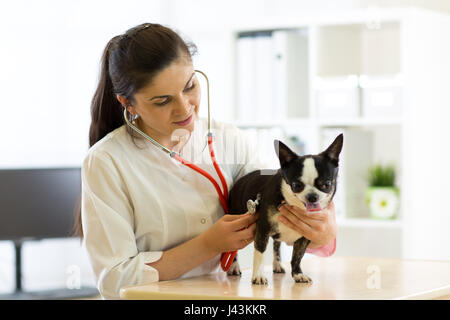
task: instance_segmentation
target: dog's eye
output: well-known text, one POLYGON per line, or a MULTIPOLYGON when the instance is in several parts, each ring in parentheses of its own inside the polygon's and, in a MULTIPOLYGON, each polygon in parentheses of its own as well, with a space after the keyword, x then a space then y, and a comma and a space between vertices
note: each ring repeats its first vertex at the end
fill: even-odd
POLYGON ((329 180, 327 180, 321 183, 321 188, 323 189, 327 189, 331 187, 331 181, 329 180))
POLYGON ((293 192, 298 193, 302 191, 304 187, 303 184, 304 183, 298 182, 293 182, 291 183, 291 187, 293 191, 293 192))

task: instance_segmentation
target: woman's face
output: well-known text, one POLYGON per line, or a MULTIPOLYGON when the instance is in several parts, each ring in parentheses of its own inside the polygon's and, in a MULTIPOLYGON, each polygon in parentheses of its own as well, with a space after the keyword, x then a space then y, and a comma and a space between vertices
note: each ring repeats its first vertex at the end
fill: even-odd
MULTIPOLYGON (((173 132, 177 129, 184 129, 190 132, 194 131, 194 123, 198 116, 201 93, 198 80, 194 71, 192 62, 187 59, 180 58, 165 69, 158 73, 150 84, 138 91, 135 95, 136 104, 127 109, 133 116, 138 115, 137 123, 138 127, 151 137, 163 145, 170 148, 177 144, 178 139, 172 139, 173 132)), ((119 101, 126 106, 126 102, 122 97, 118 96, 119 101)))

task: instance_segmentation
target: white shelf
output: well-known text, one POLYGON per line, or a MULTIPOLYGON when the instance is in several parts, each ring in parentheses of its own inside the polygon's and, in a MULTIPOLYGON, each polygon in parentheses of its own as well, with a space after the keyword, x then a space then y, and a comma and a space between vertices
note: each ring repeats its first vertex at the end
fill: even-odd
POLYGON ((397 219, 393 220, 379 220, 367 218, 345 218, 341 219, 337 219, 337 223, 339 227, 358 228, 402 228, 403 225, 401 220, 397 219))
POLYGON ((318 124, 323 127, 340 127, 361 126, 370 126, 393 125, 401 125, 403 121, 401 118, 391 118, 393 119, 386 118, 378 119, 360 118, 358 119, 347 119, 343 120, 337 119, 321 119, 317 120, 318 124))
MULTIPOLYGON (((289 88, 285 91, 272 90, 279 95, 270 103, 273 113, 259 112, 257 106, 235 125, 245 129, 255 128, 255 135, 273 148, 265 131, 282 131, 288 136, 298 137, 297 144, 303 146, 306 154, 319 153, 340 130, 344 133, 344 149, 340 171, 341 181, 343 219, 338 219, 338 225, 342 230, 338 247, 346 254, 376 254, 407 258, 450 259, 450 250, 442 250, 441 243, 450 243, 448 228, 450 217, 440 207, 440 202, 426 202, 422 199, 439 199, 447 197, 445 188, 424 188, 423 185, 438 185, 450 178, 450 171, 432 165, 423 170, 423 164, 429 163, 430 153, 434 158, 445 159, 449 157, 448 148, 443 148, 448 142, 450 129, 448 125, 450 98, 446 89, 450 86, 450 37, 450 17, 446 15, 420 9, 410 8, 395 10, 380 10, 374 18, 368 11, 321 15, 300 16, 291 21, 263 22, 237 28, 235 34, 243 30, 300 29, 306 37, 299 47, 302 55, 295 55, 296 47, 292 45, 281 47, 292 60, 285 59, 285 75, 277 88, 289 88), (364 209, 365 168, 376 163, 393 164, 398 168, 397 183, 401 191, 400 220, 377 220, 366 218, 351 218, 357 216, 369 216, 367 205, 364 209), (337 86, 327 87, 330 82, 342 80, 350 75, 360 76, 358 84, 350 88, 337 86), (308 74, 307 82, 298 81, 287 76, 308 74), (297 65, 292 62, 300 59, 304 62, 301 71, 292 72, 297 65), (375 19, 381 25, 373 29, 368 23, 375 19), (305 101, 297 99, 300 92, 305 101), (344 108, 358 104, 359 108, 344 108), (331 106, 341 107, 333 112, 331 106), (318 77, 325 81, 317 83, 318 77), (396 108, 388 110, 391 105, 396 108)), ((249 106, 261 105, 250 98, 249 106)))
POLYGON ((233 123, 239 128, 261 128, 259 129, 266 128, 270 128, 277 127, 282 125, 283 124, 279 122, 259 121, 252 121, 248 122, 242 121, 237 121, 233 123))
POLYGON ((285 126, 297 126, 301 127, 315 125, 316 121, 310 118, 293 118, 280 121, 239 121, 235 122, 236 126, 242 128, 269 128, 285 126))
POLYGON ((236 126, 242 128, 270 128, 284 126, 313 126, 315 125, 323 127, 340 127, 363 126, 371 126, 394 125, 400 125, 404 122, 402 118, 398 117, 399 118, 381 118, 377 119, 373 118, 339 119, 324 119, 302 118, 295 118, 287 119, 284 121, 239 121, 235 122, 236 126))

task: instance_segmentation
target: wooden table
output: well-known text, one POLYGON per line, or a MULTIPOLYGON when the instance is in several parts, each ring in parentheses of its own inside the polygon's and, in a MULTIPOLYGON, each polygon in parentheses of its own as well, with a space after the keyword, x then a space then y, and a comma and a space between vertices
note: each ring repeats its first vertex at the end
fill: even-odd
POLYGON ((191 300, 200 299, 349 299, 436 299, 450 297, 450 261, 426 261, 371 258, 343 257, 322 258, 308 255, 302 260, 302 270, 313 279, 312 285, 295 283, 291 277, 289 263, 282 263, 287 273, 283 274, 273 274, 271 266, 265 266, 265 274, 269 281, 269 285, 251 285, 251 269, 244 270, 241 277, 229 277, 223 272, 192 278, 159 282, 146 285, 126 287, 121 289, 121 299, 187 299, 191 300))

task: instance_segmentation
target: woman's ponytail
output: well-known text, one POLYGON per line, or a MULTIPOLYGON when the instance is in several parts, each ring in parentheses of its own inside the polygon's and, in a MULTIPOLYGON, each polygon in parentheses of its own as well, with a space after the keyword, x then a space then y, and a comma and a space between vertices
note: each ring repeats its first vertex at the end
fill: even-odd
MULTIPOLYGON (((196 45, 190 42, 186 43, 179 35, 170 28, 157 24, 144 23, 128 30, 125 34, 114 37, 107 44, 102 55, 99 82, 91 102, 91 123, 89 131, 89 146, 91 147, 112 131, 122 126, 125 122, 123 118, 123 107, 116 97, 117 94, 129 100, 131 104, 135 103, 134 97, 135 93, 150 83, 157 73, 167 67, 182 56, 191 58, 197 51, 196 45)), ((75 212, 74 235, 83 238, 83 234, 81 218, 81 195, 75 212)), ((127 132, 134 138, 132 130, 127 126, 127 132)))
POLYGON ((119 37, 118 35, 109 41, 102 54, 100 75, 98 85, 91 102, 91 123, 89 133, 89 146, 92 146, 110 132, 123 125, 124 124, 123 115, 123 108, 117 99, 115 95, 109 69, 111 48, 115 45, 119 37))
MULTIPOLYGON (((108 43, 104 50, 101 58, 99 82, 91 102, 91 123, 89 131, 89 145, 90 147, 100 140, 110 132, 121 126, 123 123, 121 105, 115 96, 111 79, 109 72, 109 57, 111 48, 114 44, 118 37, 113 37, 108 43)), ((75 211, 75 219, 73 229, 73 234, 83 239, 83 234, 81 214, 81 194, 80 194, 75 211)))

